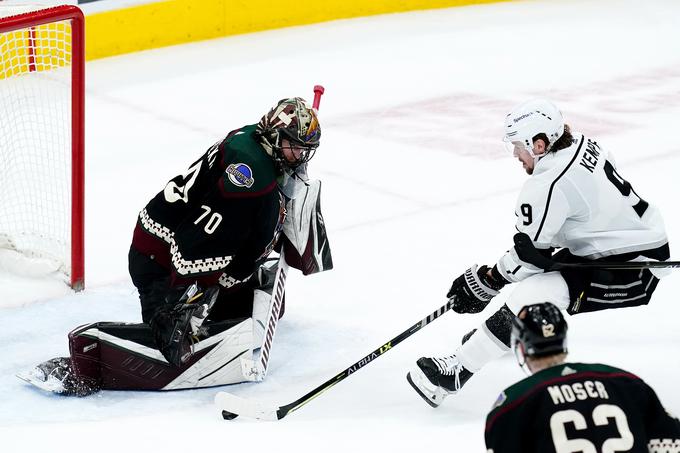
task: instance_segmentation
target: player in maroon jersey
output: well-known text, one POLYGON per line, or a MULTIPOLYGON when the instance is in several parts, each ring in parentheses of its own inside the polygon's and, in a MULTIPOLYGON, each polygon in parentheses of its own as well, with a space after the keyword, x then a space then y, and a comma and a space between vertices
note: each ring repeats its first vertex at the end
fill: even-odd
POLYGON ((143 389, 164 390, 210 386, 253 380, 247 369, 250 358, 261 343, 264 332, 255 333, 263 323, 257 314, 267 317, 273 296, 274 277, 278 260, 265 262, 274 249, 284 247, 286 263, 309 274, 333 268, 320 205, 320 182, 307 180, 307 165, 318 147, 321 135, 316 110, 300 97, 280 100, 258 123, 235 129, 210 148, 183 173, 173 178, 139 213, 129 253, 130 275, 139 292, 143 324, 97 322, 79 327, 69 334, 70 357, 60 357, 43 363, 20 377, 41 388, 58 393, 85 395, 101 389, 143 389))
POLYGON ((250 278, 271 252, 283 227, 286 197, 293 198, 293 193, 285 194, 287 183, 303 183, 306 178, 306 166, 319 144, 321 133, 315 111, 301 98, 283 99, 258 123, 232 131, 222 140, 211 147, 183 173, 170 180, 139 214, 129 254, 129 268, 133 282, 139 291, 143 322, 150 324, 160 350, 171 363, 179 366, 188 346, 186 339, 188 331, 196 332, 209 312, 214 320, 248 317, 252 311, 253 284, 259 284, 250 278), (201 288, 217 287, 215 301, 204 297, 190 304, 176 305, 185 291, 194 282, 201 288))
POLYGON ((665 411, 653 389, 638 377, 626 371, 606 365, 567 362, 567 325, 559 309, 549 302, 524 307, 513 321, 511 340, 520 364, 531 376, 505 389, 498 398, 486 421, 485 438, 488 451, 492 453, 549 453, 618 451, 636 453, 656 453, 680 450, 680 422, 665 411))

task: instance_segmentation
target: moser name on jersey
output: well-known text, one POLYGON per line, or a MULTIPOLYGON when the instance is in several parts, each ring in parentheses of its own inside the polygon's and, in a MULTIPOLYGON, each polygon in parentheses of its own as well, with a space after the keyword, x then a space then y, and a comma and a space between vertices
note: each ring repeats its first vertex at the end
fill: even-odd
POLYGON ((594 169, 598 162, 598 159, 600 155, 599 149, 599 145, 595 142, 588 139, 586 147, 584 152, 581 157, 580 165, 584 167, 593 174, 594 169))
POLYGON ((577 382, 569 384, 547 386, 547 390, 555 405, 573 402, 577 400, 585 400, 589 398, 610 399, 603 383, 599 381, 592 381, 588 380, 583 382, 577 382))

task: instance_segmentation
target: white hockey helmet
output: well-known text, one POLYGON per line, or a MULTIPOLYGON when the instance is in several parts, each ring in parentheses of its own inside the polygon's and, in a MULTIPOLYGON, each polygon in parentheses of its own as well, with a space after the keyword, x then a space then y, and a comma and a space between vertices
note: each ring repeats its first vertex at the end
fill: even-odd
POLYGON ((508 149, 513 150, 518 146, 522 146, 534 158, 539 157, 534 153, 533 138, 542 133, 546 135, 549 142, 546 147, 546 152, 550 150, 553 144, 563 135, 565 127, 563 117, 559 109, 550 101, 543 99, 534 99, 525 102, 512 109, 505 119, 505 129, 504 141, 508 149))

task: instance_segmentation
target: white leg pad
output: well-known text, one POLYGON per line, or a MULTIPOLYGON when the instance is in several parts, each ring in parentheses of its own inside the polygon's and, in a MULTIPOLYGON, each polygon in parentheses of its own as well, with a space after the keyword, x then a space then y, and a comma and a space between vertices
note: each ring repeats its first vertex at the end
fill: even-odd
POLYGON ((161 390, 171 390, 189 388, 196 388, 238 383, 251 380, 243 372, 241 360, 252 360, 252 319, 247 319, 228 330, 197 343, 195 347, 197 351, 215 345, 212 350, 161 390))

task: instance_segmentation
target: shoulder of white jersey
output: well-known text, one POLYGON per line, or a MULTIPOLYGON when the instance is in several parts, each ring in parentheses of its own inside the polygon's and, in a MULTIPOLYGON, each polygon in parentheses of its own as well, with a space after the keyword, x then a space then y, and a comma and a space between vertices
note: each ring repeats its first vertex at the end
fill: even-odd
POLYGON ((529 204, 534 208, 546 204, 550 188, 551 180, 540 178, 530 178, 523 185, 517 198, 516 207, 517 212, 520 213, 523 205, 529 204))
POLYGON ((607 160, 608 160, 616 170, 617 167, 616 160, 614 154, 610 151, 606 150, 606 148, 605 147, 605 152, 607 160))

